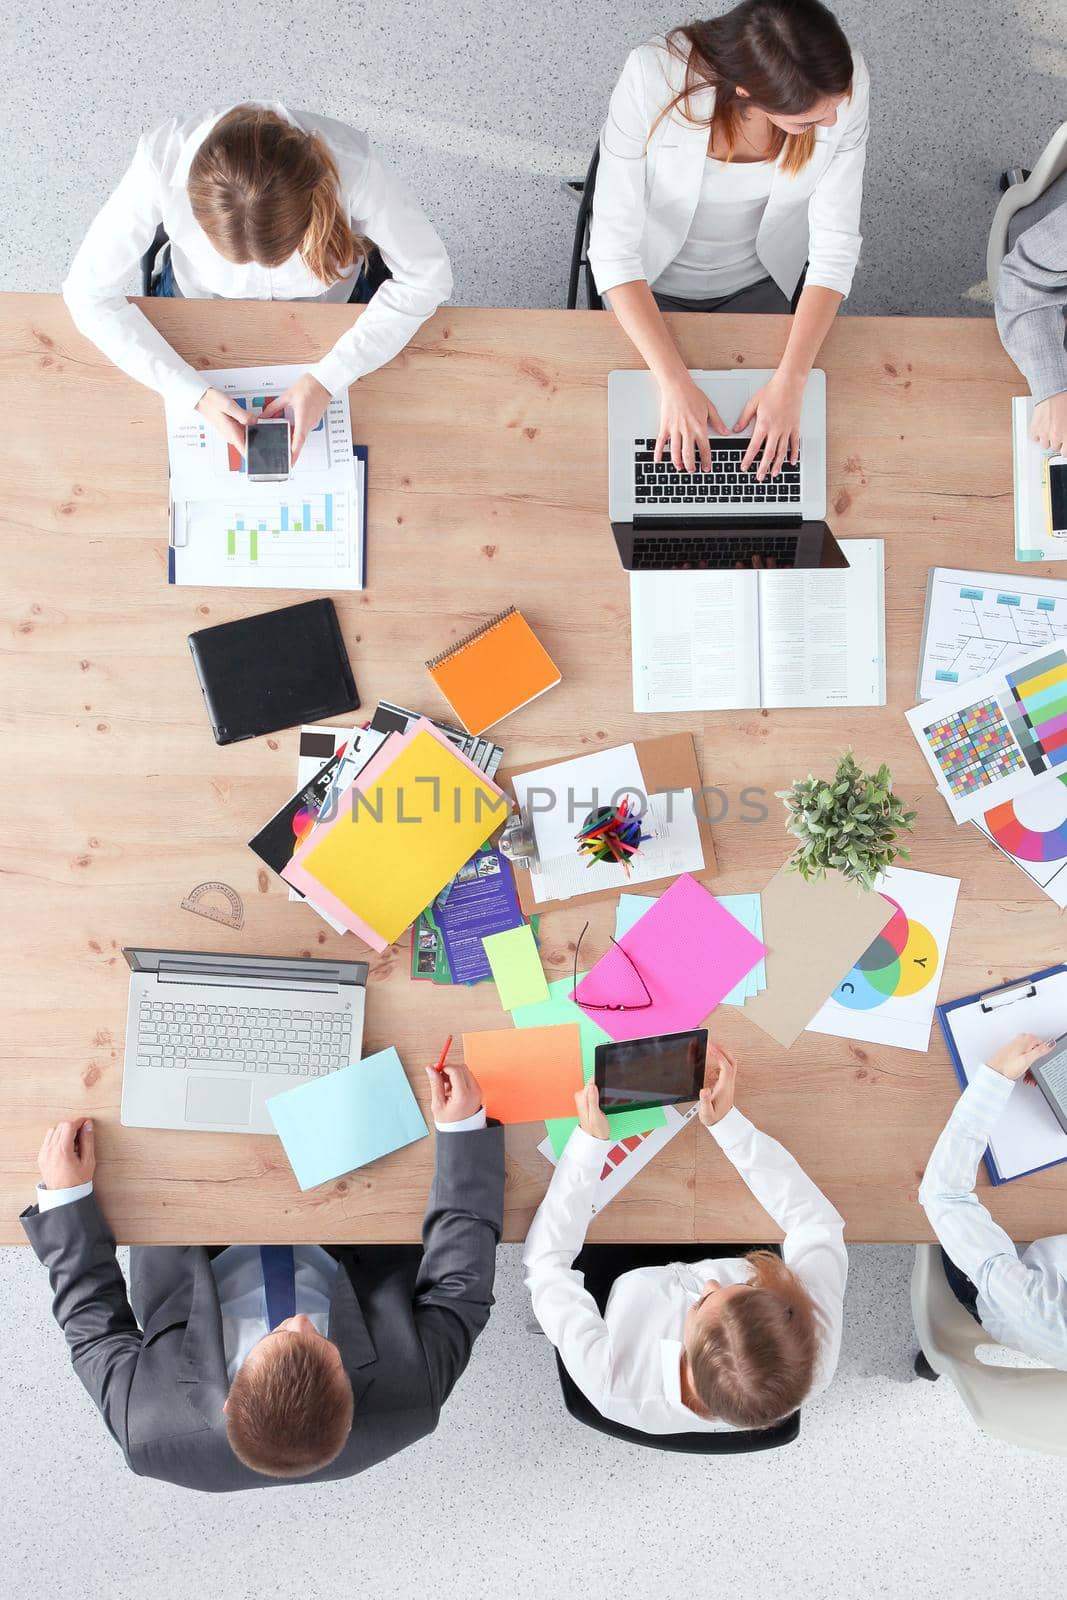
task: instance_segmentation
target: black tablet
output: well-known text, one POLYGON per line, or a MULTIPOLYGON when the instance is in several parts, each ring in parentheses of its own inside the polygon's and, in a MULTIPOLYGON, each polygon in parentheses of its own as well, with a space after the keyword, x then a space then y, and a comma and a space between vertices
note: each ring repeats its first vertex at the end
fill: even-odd
POLYGON ((358 695, 332 600, 322 598, 204 629, 190 635, 188 640, 216 742, 226 744, 348 712, 359 706, 358 695))
POLYGON ((602 1109, 606 1112, 637 1109, 697 1100, 702 1089, 708 1037, 706 1029, 605 1044, 596 1047, 594 1073, 602 1109))

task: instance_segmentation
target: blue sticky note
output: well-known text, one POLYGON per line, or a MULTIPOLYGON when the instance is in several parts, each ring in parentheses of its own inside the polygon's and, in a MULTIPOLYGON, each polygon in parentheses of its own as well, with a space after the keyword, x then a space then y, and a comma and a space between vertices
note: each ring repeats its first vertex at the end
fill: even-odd
POLYGON ((395 1048, 390 1047, 367 1058, 268 1099, 267 1106, 302 1191, 330 1181, 427 1135, 428 1129, 395 1048))

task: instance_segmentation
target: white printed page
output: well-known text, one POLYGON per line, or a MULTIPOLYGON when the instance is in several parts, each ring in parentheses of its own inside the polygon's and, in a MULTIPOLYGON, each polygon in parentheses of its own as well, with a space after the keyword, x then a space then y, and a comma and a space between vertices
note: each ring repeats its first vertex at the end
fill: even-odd
MULTIPOLYGON (((207 500, 235 501, 246 506, 278 499, 279 484, 249 483, 242 458, 198 412, 167 402, 165 406, 171 479, 171 496, 174 501, 207 500)), ((348 391, 331 398, 323 418, 311 432, 287 482, 289 486, 307 494, 351 494, 356 483, 348 391)), ((297 366, 205 370, 199 374, 207 383, 237 400, 252 418, 301 375, 303 369, 297 366)))
POLYGON ((633 670, 634 710, 640 712, 723 710, 757 708, 761 705, 758 639, 758 576, 751 572, 705 572, 691 571, 631 573, 631 635, 633 670))
POLYGON ((604 862, 589 866, 587 859, 577 854, 576 824, 565 853, 551 859, 541 858, 540 869, 530 873, 535 904, 570 899, 589 892, 629 888, 686 872, 699 873, 705 866, 703 843, 692 790, 649 796, 644 830, 649 836, 630 863, 629 871, 620 864, 604 862))
POLYGON ((763 703, 768 708, 880 705, 885 704, 884 544, 881 540, 841 541, 850 565, 847 569, 762 571, 759 576, 763 703))
POLYGON ((925 644, 919 687, 920 698, 937 697, 950 687, 982 676, 995 669, 1007 669, 1038 645, 1049 645, 1067 638, 1067 581, 1012 574, 997 574, 960 569, 935 568, 930 577, 925 644))

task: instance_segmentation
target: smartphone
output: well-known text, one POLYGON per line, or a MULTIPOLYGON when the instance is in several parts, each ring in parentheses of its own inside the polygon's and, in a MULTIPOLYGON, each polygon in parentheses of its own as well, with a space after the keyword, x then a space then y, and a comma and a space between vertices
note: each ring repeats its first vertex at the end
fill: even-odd
POLYGON ((248 480, 255 482, 275 482, 287 480, 291 470, 291 440, 289 423, 285 417, 260 419, 246 428, 246 459, 248 480))
POLYGON ((1045 479, 1046 501, 1050 534, 1054 537, 1067 538, 1067 457, 1052 457, 1045 460, 1045 479))
POLYGON ((702 1088, 708 1036, 707 1030, 701 1030, 598 1045, 594 1053, 594 1077, 599 1090, 600 1105, 604 1111, 634 1110, 698 1099, 702 1088))

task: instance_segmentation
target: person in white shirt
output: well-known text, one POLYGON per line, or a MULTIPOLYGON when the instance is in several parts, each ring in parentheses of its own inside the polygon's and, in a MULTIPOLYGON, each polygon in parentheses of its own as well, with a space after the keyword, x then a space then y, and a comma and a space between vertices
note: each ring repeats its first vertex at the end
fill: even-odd
POLYGON ((294 460, 333 396, 394 358, 453 290, 445 246, 408 189, 379 162, 366 135, 341 122, 271 103, 246 103, 184 120, 173 118, 141 137, 132 164, 92 223, 62 289, 76 327, 129 376, 201 414, 243 453, 246 415, 234 400, 209 387, 126 297, 125 287, 162 223, 171 242, 160 293, 193 298, 347 301, 360 298, 361 272, 374 246, 390 274, 349 329, 285 392, 264 408, 265 416, 287 414, 292 424, 294 460))
POLYGON ((588 248, 596 285, 657 380, 662 399, 656 461, 667 451, 678 470, 711 469, 710 431, 723 436, 753 427, 743 464, 762 478, 797 458, 803 389, 838 309, 849 292, 860 249, 859 222, 868 127, 869 77, 862 58, 853 54, 836 19, 818 0, 746 0, 721 16, 678 29, 631 52, 611 100, 601 137, 588 248), (787 312, 803 276, 803 284, 777 371, 736 417, 724 420, 692 380, 661 314, 663 310, 787 312))
POLYGON ((580 1124, 568 1141, 525 1243, 524 1262, 535 1315, 578 1388, 606 1419, 652 1434, 773 1426, 830 1384, 840 1350, 847 1265, 842 1218, 779 1143, 758 1130, 734 1106, 736 1063, 724 1049, 710 1045, 698 1117, 785 1237, 780 1258, 771 1252, 629 1271, 615 1280, 603 1315, 572 1264, 584 1242, 596 1186, 610 1142, 610 1130, 593 1083, 576 1095, 580 1124))
POLYGON ((974 1193, 977 1169, 992 1132, 1019 1079, 1055 1042, 1021 1033, 974 1071, 932 1153, 918 1195, 946 1259, 946 1275, 957 1297, 994 1340, 1061 1370, 1067 1370, 1067 1234, 1041 1239, 1020 1250, 974 1193))
POLYGON ((37 1202, 21 1216, 30 1244, 50 1272, 54 1314, 66 1338, 74 1368, 134 1473, 211 1493, 262 1487, 279 1482, 332 1480, 357 1474, 432 1432, 490 1314, 496 1248, 503 1221, 504 1130, 487 1122, 478 1083, 463 1065, 427 1070, 438 1145, 421 1246, 235 1245, 214 1251, 199 1246, 132 1248, 129 1292, 116 1258, 115 1244, 94 1191, 96 1133, 91 1119, 64 1120, 48 1131, 40 1149, 37 1202))

